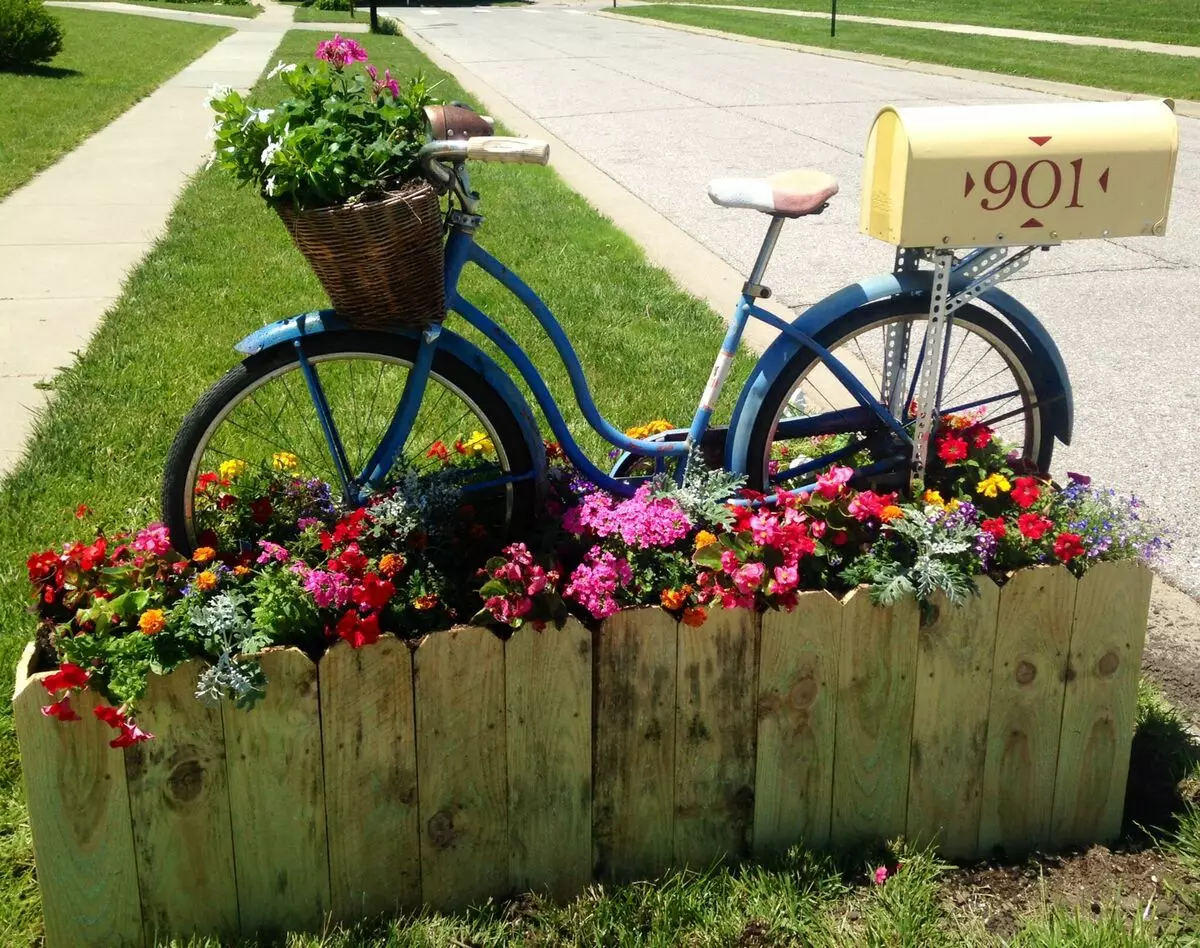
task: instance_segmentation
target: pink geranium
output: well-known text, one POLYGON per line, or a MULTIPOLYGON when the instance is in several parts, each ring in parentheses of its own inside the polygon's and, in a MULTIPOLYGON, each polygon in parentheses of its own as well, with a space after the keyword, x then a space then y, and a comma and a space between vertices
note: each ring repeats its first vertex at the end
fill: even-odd
POLYGON ((344 38, 336 33, 332 39, 319 42, 316 49, 315 58, 328 62, 336 69, 340 69, 351 63, 366 61, 368 57, 366 50, 358 43, 348 38, 344 38))
POLYGON ((594 618, 602 619, 618 611, 620 607, 613 595, 621 586, 631 583, 633 576, 628 561, 594 545, 585 556, 583 561, 574 571, 563 595, 586 608, 594 618))
POLYGON ((818 476, 815 492, 822 497, 828 500, 836 499, 842 491, 844 486, 851 478, 853 474, 853 469, 846 467, 838 467, 834 466, 828 473, 818 476))

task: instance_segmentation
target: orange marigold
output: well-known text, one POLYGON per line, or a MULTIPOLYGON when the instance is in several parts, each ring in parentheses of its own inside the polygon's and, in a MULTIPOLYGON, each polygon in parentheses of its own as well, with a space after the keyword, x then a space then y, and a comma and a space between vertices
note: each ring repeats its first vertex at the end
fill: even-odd
POLYGON ((164 610, 159 609, 146 610, 140 617, 139 622, 139 627, 142 632, 147 635, 152 635, 162 631, 166 626, 164 610))
POLYGON ((707 609, 698 606, 685 609, 682 615, 682 622, 690 627, 698 627, 702 626, 708 617, 707 609))
POLYGON ((243 578, 251 574, 251 568, 245 565, 240 564, 235 566, 233 570, 234 575, 239 578, 243 578))
POLYGON ((717 542, 716 536, 707 530, 700 530, 695 539, 695 549, 699 550, 707 546, 717 542))
POLYGON ((405 568, 406 562, 405 558, 401 555, 394 553, 387 553, 382 556, 379 562, 379 572, 390 578, 394 576, 405 568))
POLYGON ((898 505, 890 504, 883 507, 880 512, 880 520, 886 523, 896 519, 902 518, 904 514, 903 510, 898 505))
POLYGON ((216 552, 213 548, 206 546, 201 546, 195 550, 192 557, 194 562, 201 564, 209 562, 216 556, 216 552))
POLYGON ((206 570, 195 576, 195 585, 199 590, 207 592, 212 590, 217 586, 218 580, 216 573, 210 570, 206 570))
POLYGON ((431 609, 438 605, 439 600, 437 594, 425 594, 415 598, 413 602, 413 606, 416 610, 423 611, 431 609))
POLYGON ((683 607, 686 603, 692 591, 692 587, 686 584, 682 587, 677 589, 667 589, 662 591, 660 595, 660 600, 663 608, 670 610, 677 610, 683 607))

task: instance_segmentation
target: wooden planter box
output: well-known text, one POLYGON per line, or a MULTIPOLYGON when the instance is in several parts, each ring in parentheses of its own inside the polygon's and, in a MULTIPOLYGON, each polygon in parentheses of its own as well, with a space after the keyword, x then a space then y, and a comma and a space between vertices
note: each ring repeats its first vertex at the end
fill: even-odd
POLYGON ((445 910, 531 888, 569 897, 592 880, 647 878, 669 867, 775 853, 799 841, 816 848, 852 846, 904 834, 957 858, 1109 840, 1119 835, 1151 581, 1143 565, 1100 564, 1078 581, 1061 567, 1023 570, 1001 589, 988 579, 964 609, 942 606, 925 626, 913 602, 883 610, 858 589, 841 602, 824 592, 804 594, 793 613, 715 612, 701 629, 684 627, 656 608, 612 616, 596 634, 573 621, 561 630, 522 629, 506 642, 483 628, 459 628, 411 646, 390 638, 357 652, 339 643, 316 665, 295 649, 263 654, 269 697, 254 710, 207 709, 192 698, 199 662, 153 680, 139 719, 158 739, 120 753, 107 747, 112 730, 92 717, 87 696, 77 704, 84 721, 64 725, 39 714, 47 695, 24 659, 14 701, 49 948, 80 945, 152 945, 156 934, 318 928, 326 918, 351 919, 428 904, 445 910))

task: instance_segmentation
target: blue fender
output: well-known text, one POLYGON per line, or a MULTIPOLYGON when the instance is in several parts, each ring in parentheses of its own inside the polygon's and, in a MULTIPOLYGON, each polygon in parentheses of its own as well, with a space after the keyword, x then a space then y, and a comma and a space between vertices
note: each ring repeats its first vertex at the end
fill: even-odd
MULTIPOLYGON (((438 338, 438 346, 477 372, 514 414, 529 448, 537 478, 541 480, 546 469, 545 448, 539 427, 526 399, 522 396, 507 373, 492 359, 470 341, 443 327, 438 338)), ((247 356, 254 356, 280 344, 290 343, 298 338, 331 332, 350 331, 355 328, 338 318, 333 310, 310 312, 280 320, 256 330, 235 345, 237 351, 247 356)), ((419 339, 420 330, 402 328, 385 328, 377 331, 419 339)))
MULTIPOLYGON (((1044 327, 1028 308, 1003 291, 993 288, 980 295, 979 300, 986 303, 1003 316, 1032 352, 1033 363, 1029 368, 1038 398, 1047 402, 1046 413, 1052 433, 1065 444, 1070 444, 1073 427, 1073 400, 1069 378, 1059 350, 1044 327)), ((927 310, 932 281, 932 271, 879 274, 838 290, 804 312, 792 324, 819 342, 821 335, 832 323, 861 307, 893 298, 906 311, 927 310)), ((782 333, 760 358, 740 394, 730 422, 730 435, 726 442, 726 466, 730 471, 746 472, 749 441, 754 422, 766 393, 802 343, 782 333)), ((951 290, 957 292, 967 284, 963 277, 952 279, 951 290)))

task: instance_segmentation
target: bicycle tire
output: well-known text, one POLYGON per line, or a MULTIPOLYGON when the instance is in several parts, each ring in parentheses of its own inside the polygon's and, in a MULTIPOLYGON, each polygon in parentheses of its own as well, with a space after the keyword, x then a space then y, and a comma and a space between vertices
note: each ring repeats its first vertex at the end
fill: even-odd
MULTIPOLYGON (((201 397, 183 421, 170 448, 164 469, 161 496, 163 518, 177 552, 189 556, 195 545, 191 503, 201 456, 215 426, 228 410, 265 381, 300 364, 294 345, 283 343, 248 358, 232 368, 201 397)), ((523 474, 533 471, 533 459, 519 422, 503 397, 475 371, 448 352, 438 351, 431 368, 431 381, 443 382, 464 394, 476 407, 480 418, 486 417, 510 474, 523 474)), ((325 333, 305 341, 305 356, 311 359, 356 353, 379 356, 411 365, 417 350, 417 340, 389 333, 353 330, 325 333)), ((532 522, 536 497, 536 476, 509 484, 513 492, 505 533, 517 534, 532 522)))
MULTIPOLYGON (((1054 447, 1054 436, 1044 409, 1037 405, 1039 382, 1031 351, 1018 334, 998 317, 978 306, 967 304, 953 314, 954 324, 969 324, 984 337, 989 336, 1007 351, 1011 359, 1000 353, 1012 369, 1021 371, 1017 382, 1028 388, 1023 394, 1034 401, 1031 413, 1033 430, 1026 432, 1027 455, 1043 471, 1049 470, 1054 447)), ((752 428, 747 450, 747 483, 756 490, 767 484, 767 455, 776 422, 796 383, 821 360, 814 351, 805 347, 798 350, 777 377, 764 397, 752 428)), ((928 318, 928 312, 919 310, 911 299, 890 299, 858 308, 833 322, 814 340, 832 353, 843 342, 875 325, 909 317, 919 322, 928 318)))

